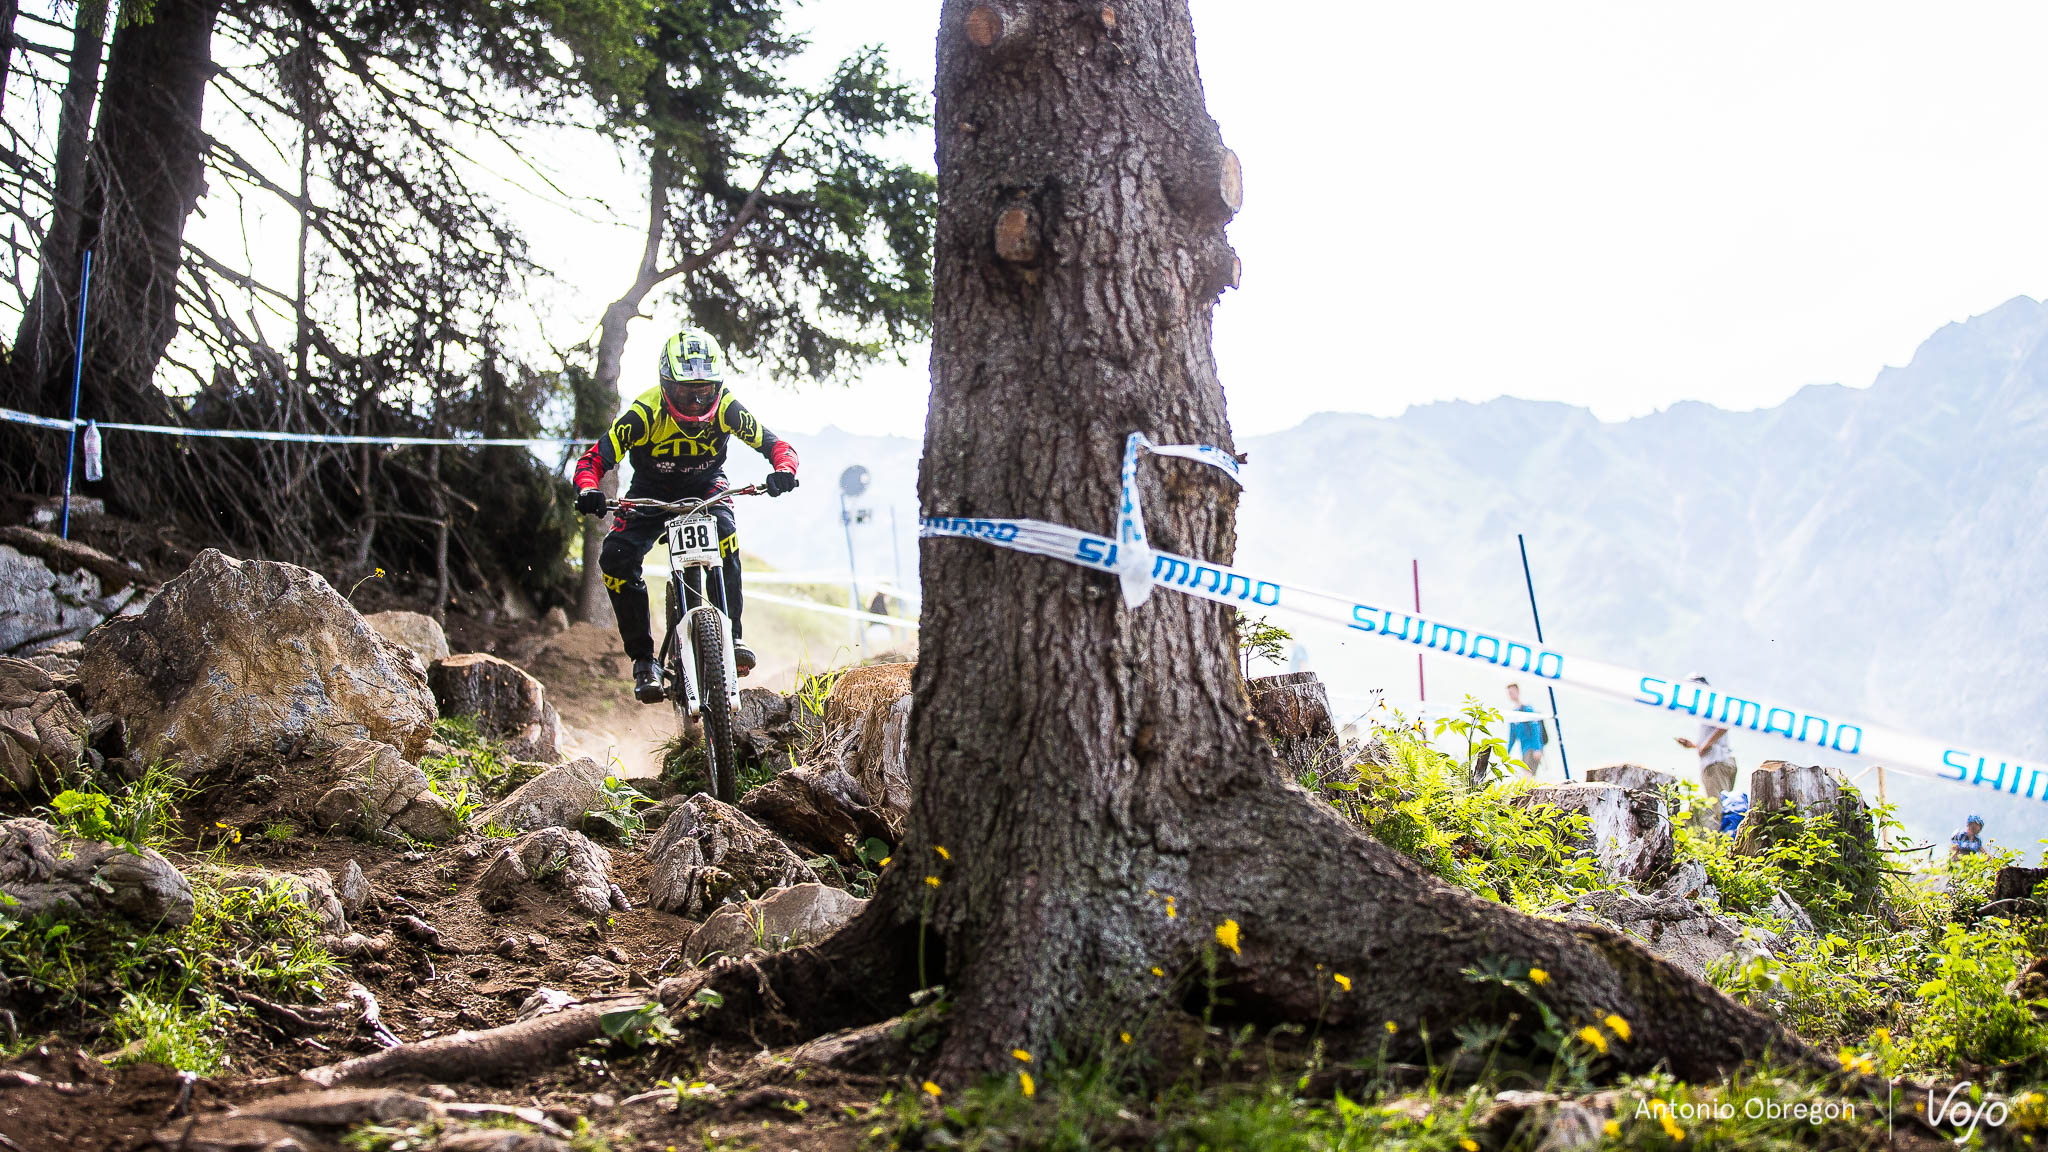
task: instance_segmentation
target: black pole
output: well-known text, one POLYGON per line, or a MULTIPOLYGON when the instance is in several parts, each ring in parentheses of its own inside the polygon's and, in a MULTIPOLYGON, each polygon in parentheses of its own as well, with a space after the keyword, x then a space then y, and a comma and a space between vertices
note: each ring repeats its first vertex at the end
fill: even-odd
MULTIPOLYGON (((1525 540, 1522 534, 1518 532, 1517 539, 1537 637, 1539 643, 1545 642, 1528 560, 1525 540)), ((1552 711, 1552 720, 1557 726, 1560 761, 1567 782, 1571 779, 1568 760, 1553 686, 1546 684, 1552 711)))

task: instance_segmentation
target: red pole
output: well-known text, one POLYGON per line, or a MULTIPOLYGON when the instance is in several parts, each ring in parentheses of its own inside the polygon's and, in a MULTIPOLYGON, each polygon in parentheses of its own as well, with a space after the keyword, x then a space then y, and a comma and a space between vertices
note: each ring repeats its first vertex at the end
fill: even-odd
MULTIPOLYGON (((1414 608, 1419 630, 1420 624, 1419 559, 1411 559, 1411 571, 1414 589, 1414 608)), ((1419 701, 1426 702, 1423 659, 1422 654, 1418 652, 1417 658, 1418 670, 1418 693, 1419 701)))

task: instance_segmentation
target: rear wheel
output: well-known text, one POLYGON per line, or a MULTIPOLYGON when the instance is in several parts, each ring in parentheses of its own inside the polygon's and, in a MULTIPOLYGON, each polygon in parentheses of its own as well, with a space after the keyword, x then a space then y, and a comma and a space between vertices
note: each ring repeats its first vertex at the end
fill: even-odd
POLYGON ((737 803, 737 764, 734 738, 733 687, 727 676, 725 656, 725 619, 714 611, 705 611, 694 616, 691 630, 701 695, 701 717, 707 770, 714 798, 727 803, 737 803))

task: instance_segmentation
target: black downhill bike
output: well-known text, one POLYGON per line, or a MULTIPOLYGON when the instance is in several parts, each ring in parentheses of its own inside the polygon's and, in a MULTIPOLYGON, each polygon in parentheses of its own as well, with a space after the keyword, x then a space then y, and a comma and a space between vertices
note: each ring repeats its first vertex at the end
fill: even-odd
POLYGON ((766 493, 762 484, 719 492, 701 500, 674 502, 640 499, 621 500, 608 506, 615 511, 651 511, 670 515, 665 525, 670 570, 666 585, 666 621, 659 656, 667 696, 676 712, 680 732, 687 733, 693 721, 700 721, 712 796, 728 804, 737 802, 737 762, 734 733, 739 697, 732 628, 723 581, 723 561, 717 521, 708 509, 733 497, 766 493))

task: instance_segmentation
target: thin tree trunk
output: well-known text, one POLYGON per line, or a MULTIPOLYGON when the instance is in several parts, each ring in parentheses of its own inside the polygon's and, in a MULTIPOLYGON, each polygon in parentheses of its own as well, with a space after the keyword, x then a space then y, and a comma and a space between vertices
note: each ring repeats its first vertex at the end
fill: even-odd
MULTIPOLYGON (((594 388, 579 390, 575 423, 578 436, 594 439, 604 433, 617 411, 625 348, 631 321, 637 317, 648 294, 663 281, 660 258, 667 231, 666 217, 673 167, 665 158, 656 155, 649 164, 649 218, 641 256, 634 279, 627 292, 607 306, 600 323, 594 388)), ((585 517, 583 525, 583 560, 578 616, 589 623, 610 624, 613 619, 609 599, 602 581, 598 560, 606 523, 603 517, 585 517)), ((602 486, 608 499, 618 495, 617 471, 606 474, 602 486)))
MULTIPOLYGON (((1294 787, 1249 718, 1229 609, 1165 591, 1129 611, 1108 576, 962 539, 931 539, 921 545, 924 613, 908 752, 913 796, 909 830, 864 914, 826 943, 728 967, 713 982, 726 999, 714 1022, 777 1041, 901 1012, 918 983, 945 983, 953 1003, 935 1077, 951 1084, 1011 1063, 1010 1050, 1081 1052, 1201 995, 1189 983, 1214 955, 1227 1018, 1318 1025, 1328 1041, 1369 1055, 1386 1042, 1397 1059, 1470 1019, 1526 1035, 1542 1025, 1528 1003, 1467 981, 1463 970, 1488 963, 1543 967, 1547 1002, 1572 1028, 1617 1013, 1633 1026, 1635 1043, 1615 1046, 1614 1062, 1640 1071, 1664 1059, 1682 1077, 1719 1073, 1774 1046, 1787 1061, 1818 1061, 1795 1037, 1611 932, 1538 920, 1447 886, 1294 787), (1235 923, 1229 950, 1215 933, 1235 923)), ((987 5, 946 0, 937 71, 939 192, 932 392, 920 478, 922 508, 935 517, 1031 517, 1107 531, 1119 502, 1118 471, 1125 435, 1232 446, 1210 343, 1211 306, 1236 269, 1223 229, 1240 200, 1236 168, 1202 102, 1187 0, 1124 0, 1114 17, 1062 18, 988 23, 987 5)), ((1157 547, 1222 562, 1233 554, 1236 491, 1217 471, 1193 462, 1155 457, 1142 465, 1143 500, 1157 547)))
POLYGON ((19 0, 0 0, 0 109, 4 109, 5 91, 5 81, 10 74, 14 46, 15 28, 19 12, 19 0))
MULTIPOLYGON (((15 344, 16 372, 38 390, 71 361, 83 250, 80 241, 87 196, 87 162, 106 31, 108 0, 82 0, 75 13, 74 34, 66 81, 60 97, 50 222, 39 253, 35 290, 21 318, 15 344)), ((12 46, 12 11, 7 23, 10 50, 12 46)))

